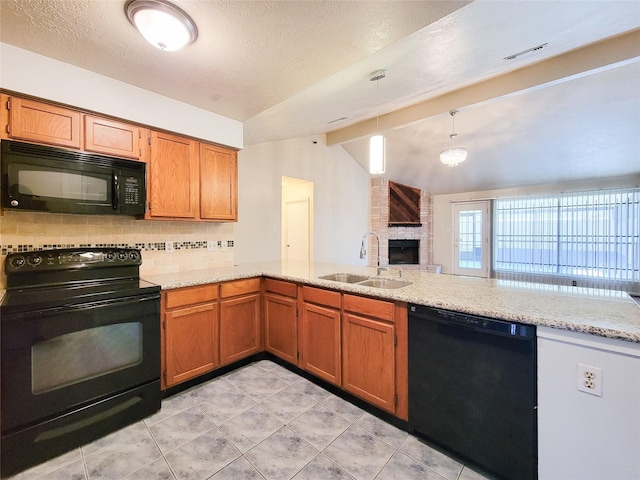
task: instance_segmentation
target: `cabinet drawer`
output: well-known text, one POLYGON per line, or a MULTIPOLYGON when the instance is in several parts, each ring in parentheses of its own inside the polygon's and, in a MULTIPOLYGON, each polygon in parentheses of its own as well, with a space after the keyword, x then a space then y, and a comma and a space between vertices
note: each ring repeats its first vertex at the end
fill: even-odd
POLYGON ((295 298, 297 297, 297 284, 288 282, 267 278, 265 280, 265 290, 269 292, 277 293, 281 295, 290 297, 295 298))
POLYGON ((343 299, 344 310, 386 320, 393 322, 394 304, 391 302, 352 295, 344 294, 343 299))
POLYGON ((218 299, 218 284, 208 284, 206 285, 173 290, 166 292, 165 301, 165 307, 169 309, 182 306, 195 304, 218 299))
POLYGON ((234 281, 226 283, 221 284, 221 289, 220 294, 221 298, 226 298, 260 291, 260 278, 253 278, 251 279, 234 281))
POLYGON ((338 292, 315 288, 313 287, 304 286, 302 289, 302 294, 304 301, 336 308, 340 308, 340 300, 341 294, 338 292))

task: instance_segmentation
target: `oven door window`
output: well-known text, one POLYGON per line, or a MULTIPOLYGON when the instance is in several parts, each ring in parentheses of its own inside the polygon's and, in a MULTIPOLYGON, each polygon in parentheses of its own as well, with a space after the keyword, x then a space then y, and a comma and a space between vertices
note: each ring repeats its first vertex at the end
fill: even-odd
POLYGON ((83 175, 64 171, 20 169, 18 173, 18 193, 22 195, 31 195, 39 197, 105 203, 110 201, 109 194, 111 187, 111 178, 83 175))
POLYGON ((36 395, 65 387, 140 364, 143 356, 142 325, 139 321, 95 327, 55 337, 33 345, 31 350, 32 362, 32 393, 36 395))

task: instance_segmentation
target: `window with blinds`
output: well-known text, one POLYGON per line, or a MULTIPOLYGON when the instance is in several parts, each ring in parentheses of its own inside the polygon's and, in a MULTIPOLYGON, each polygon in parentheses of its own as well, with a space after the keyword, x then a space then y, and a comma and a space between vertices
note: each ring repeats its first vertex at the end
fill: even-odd
POLYGON ((494 238, 493 265, 495 277, 534 281, 547 277, 565 277, 574 281, 580 278, 582 286, 599 287, 613 286, 632 291, 640 281, 640 188, 619 190, 597 191, 499 199, 494 201, 494 238))

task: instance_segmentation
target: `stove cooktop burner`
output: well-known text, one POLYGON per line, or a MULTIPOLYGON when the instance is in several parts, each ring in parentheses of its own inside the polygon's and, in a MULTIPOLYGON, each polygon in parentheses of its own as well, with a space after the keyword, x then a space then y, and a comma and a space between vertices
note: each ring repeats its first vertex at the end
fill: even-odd
POLYGON ((3 313, 29 311, 103 301, 112 299, 160 292, 160 287, 139 279, 139 267, 141 263, 141 255, 139 250, 126 248, 76 248, 72 249, 58 249, 9 254, 5 261, 5 271, 7 275, 7 289, 2 304, 3 313))

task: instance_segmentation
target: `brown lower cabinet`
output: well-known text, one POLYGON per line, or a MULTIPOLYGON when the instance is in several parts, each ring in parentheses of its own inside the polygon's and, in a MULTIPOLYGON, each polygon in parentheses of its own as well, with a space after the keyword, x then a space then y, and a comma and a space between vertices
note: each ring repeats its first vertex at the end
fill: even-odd
POLYGON ((297 315, 297 285, 293 283, 267 278, 265 282, 264 307, 265 333, 265 350, 292 364, 298 363, 297 327, 298 320, 297 315))
POLYGON ((342 382, 341 315, 341 293, 312 287, 302 286, 302 314, 300 330, 301 341, 299 366, 322 379, 339 386, 342 382))
POLYGON ((218 318, 218 285, 206 285, 202 286, 167 291, 162 293, 163 311, 163 334, 162 338, 164 358, 163 363, 164 367, 162 379, 163 389, 193 378, 213 370, 219 365, 218 318))
POLYGON ((404 302, 392 302, 266 278, 262 296, 260 277, 216 284, 172 290, 163 293, 163 363, 166 367, 163 389, 265 350, 350 393, 404 420, 408 420, 407 308, 404 302))
POLYGON ((260 299, 260 278, 255 278, 224 283, 220 287, 220 365, 225 365, 262 351, 262 337, 260 299))

